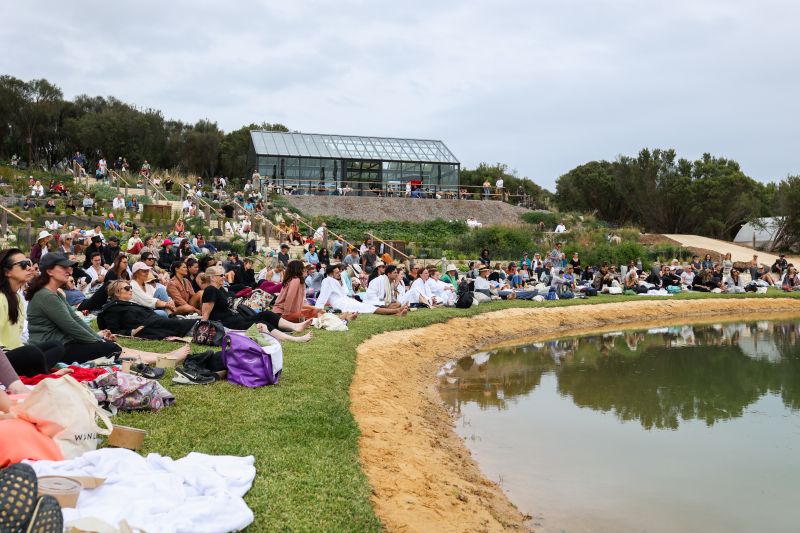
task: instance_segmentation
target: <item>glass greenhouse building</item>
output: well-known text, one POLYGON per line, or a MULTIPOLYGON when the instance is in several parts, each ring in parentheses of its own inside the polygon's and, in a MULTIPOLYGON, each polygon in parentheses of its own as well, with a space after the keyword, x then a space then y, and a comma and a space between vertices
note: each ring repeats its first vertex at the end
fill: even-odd
POLYGON ((257 168, 261 176, 282 188, 291 188, 301 194, 338 194, 344 190, 351 194, 372 195, 380 192, 399 193, 405 190, 407 182, 420 181, 422 190, 433 192, 458 190, 460 162, 442 141, 432 140, 274 132, 250 131, 252 143, 248 160, 250 168, 257 168))

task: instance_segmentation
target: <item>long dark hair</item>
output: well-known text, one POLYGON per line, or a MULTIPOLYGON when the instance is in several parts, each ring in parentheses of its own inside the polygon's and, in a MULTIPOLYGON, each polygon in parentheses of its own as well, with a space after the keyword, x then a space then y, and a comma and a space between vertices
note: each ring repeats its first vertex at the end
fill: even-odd
POLYGON ((0 293, 6 296, 8 307, 8 318, 11 324, 16 324, 19 319, 19 301, 16 292, 12 289, 9 281, 6 275, 6 271, 14 267, 11 264, 11 258, 17 254, 24 254, 20 249, 12 248, 0 252, 0 267, 2 267, 2 273, 0 276, 0 293))
POLYGON ((122 260, 125 259, 127 260, 127 255, 123 253, 119 253, 114 260, 112 271, 116 274, 118 279, 129 280, 130 278, 128 274, 127 268, 121 268, 120 265, 122 260))
POLYGON ((299 260, 293 260, 288 263, 284 276, 283 283, 283 287, 287 287, 291 280, 296 278, 301 280, 301 283, 304 279, 304 273, 305 271, 303 262, 299 260))
POLYGON ((41 270, 39 276, 34 278, 26 290, 25 295, 26 300, 31 301, 35 294, 49 283, 51 278, 46 270, 41 270))

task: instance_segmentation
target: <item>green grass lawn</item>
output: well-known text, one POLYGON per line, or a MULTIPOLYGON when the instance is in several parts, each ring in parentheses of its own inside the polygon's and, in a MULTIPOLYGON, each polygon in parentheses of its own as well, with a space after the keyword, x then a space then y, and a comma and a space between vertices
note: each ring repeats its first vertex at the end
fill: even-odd
MULTIPOLYGON (((160 412, 119 414, 112 421, 148 430, 142 454, 153 452, 177 458, 194 451, 212 454, 255 455, 257 476, 246 501, 256 515, 251 531, 284 530, 316 530, 357 531, 380 530, 382 526, 369 505, 370 487, 359 465, 358 448, 358 428, 349 410, 348 392, 354 371, 357 346, 371 336, 386 331, 419 327, 461 316, 466 316, 513 307, 551 307, 641 300, 646 297, 600 296, 586 300, 568 300, 540 303, 517 301, 494 302, 465 310, 455 309, 419 310, 401 318, 363 315, 353 322, 349 332, 315 331, 315 338, 307 344, 284 343, 284 372, 278 386, 249 389, 224 383, 202 386, 173 385, 170 371, 162 382, 177 398, 175 405, 160 412)), ((146 350, 165 352, 176 348, 176 343, 126 340, 120 344, 146 350)), ((669 299, 692 299, 727 296, 713 294, 685 293, 669 299)), ((730 296, 742 299, 785 295, 771 289, 769 296, 730 296)), ((203 351, 204 347, 193 345, 193 351, 203 351)))

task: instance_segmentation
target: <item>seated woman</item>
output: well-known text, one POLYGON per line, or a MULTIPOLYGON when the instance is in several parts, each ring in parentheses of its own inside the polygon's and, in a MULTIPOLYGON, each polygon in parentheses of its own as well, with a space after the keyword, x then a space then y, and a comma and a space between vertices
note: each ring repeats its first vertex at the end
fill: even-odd
POLYGON ((412 283, 403 297, 401 304, 414 305, 420 305, 429 307, 435 305, 434 297, 427 282, 430 276, 429 271, 424 268, 418 269, 418 277, 412 283))
POLYGON ((189 301, 190 305, 198 309, 202 309, 202 299, 203 293, 205 289, 210 283, 210 278, 205 272, 201 272, 196 276, 195 281, 197 282, 192 285, 197 288, 196 289, 194 294, 189 301))
MULTIPOLYGON (((113 334, 109 330, 94 331, 69 307, 60 289, 71 275, 72 269, 77 263, 58 253, 53 253, 45 256, 40 264, 40 275, 33 280, 26 293, 26 298, 29 302, 27 310, 30 340, 32 344, 51 342, 59 343, 63 346, 66 360, 50 362, 50 366, 57 362, 69 363, 74 362, 83 363, 101 357, 123 357, 139 359, 145 362, 155 362, 159 354, 123 348, 115 343, 113 334)), ((176 358, 185 357, 189 349, 187 345, 168 354, 176 358)))
POLYGON ((161 339, 171 336, 186 337, 198 320, 194 319, 162 318, 153 309, 134 303, 131 282, 124 280, 117 280, 109 283, 107 290, 109 297, 109 301, 103 308, 97 318, 97 323, 99 328, 108 330, 115 334, 138 337, 148 339, 161 339))
POLYGON ((171 268, 172 272, 172 277, 167 287, 167 292, 169 296, 175 304, 174 314, 180 315, 199 314, 200 309, 194 306, 190 303, 195 293, 194 289, 187 278, 188 274, 188 270, 187 261, 174 262, 171 268))
POLYGON ((781 288, 785 291, 800 291, 800 276, 798 276, 798 269, 792 266, 788 270, 783 280, 781 288))
POLYGON ((168 296, 164 290, 164 294, 158 294, 157 288, 150 283, 155 280, 151 268, 143 262, 136 262, 132 268, 133 278, 131 284, 133 288, 133 299, 135 302, 155 310, 158 313, 165 317, 170 313, 175 313, 175 303, 168 296))
POLYGON ((304 266, 302 261, 296 260, 292 260, 288 264, 282 286, 277 298, 272 308, 273 312, 277 314, 282 318, 289 321, 296 322, 315 317, 319 314, 319 310, 305 303, 304 266))
POLYGON ((18 379, 17 375, 31 376, 48 373, 55 363, 65 358, 63 346, 56 342, 23 345, 23 330, 26 319, 26 310, 19 292, 35 275, 32 263, 19 249, 13 248, 0 252, 0 344, 5 350, 5 354, 0 359, 0 380, 12 393, 23 393, 28 391, 18 379), (4 368, 4 362, 10 363, 11 369, 4 368))
POLYGON ((265 324, 269 329, 272 336, 279 340, 286 340, 300 342, 305 342, 311 339, 310 333, 297 337, 284 333, 279 330, 286 330, 294 332, 302 332, 310 325, 311 320, 296 324, 283 319, 273 312, 266 310, 249 317, 240 316, 229 309, 227 293, 223 288, 224 267, 219 266, 208 267, 206 273, 210 279, 210 284, 203 290, 202 305, 202 320, 213 320, 221 322, 227 328, 237 330, 246 330, 254 324, 259 323, 265 324))
POLYGON ((734 294, 739 294, 745 292, 743 281, 741 280, 739 271, 735 269, 732 269, 729 276, 725 279, 724 284, 724 292, 734 294))

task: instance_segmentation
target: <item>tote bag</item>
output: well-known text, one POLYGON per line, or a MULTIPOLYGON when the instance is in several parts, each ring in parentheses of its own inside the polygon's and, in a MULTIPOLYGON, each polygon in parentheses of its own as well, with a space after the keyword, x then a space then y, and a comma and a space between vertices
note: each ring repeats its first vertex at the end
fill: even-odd
POLYGON ((32 417, 53 422, 64 428, 52 437, 61 450, 65 459, 72 459, 97 448, 99 435, 109 435, 113 427, 107 413, 100 408, 93 393, 70 376, 54 379, 44 379, 35 387, 21 405, 21 410, 32 417), (100 427, 96 419, 100 419, 105 427, 100 427))

